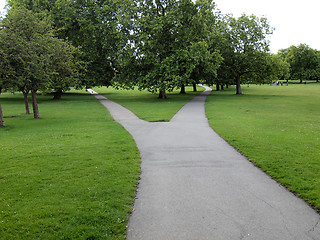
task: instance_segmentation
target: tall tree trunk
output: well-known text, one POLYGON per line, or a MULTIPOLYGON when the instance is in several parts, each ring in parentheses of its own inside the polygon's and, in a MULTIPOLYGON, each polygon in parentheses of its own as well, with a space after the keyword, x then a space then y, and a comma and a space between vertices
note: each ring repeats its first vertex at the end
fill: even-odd
POLYGON ((221 84, 221 90, 224 90, 224 86, 225 85, 221 84))
POLYGON ((28 92, 25 92, 23 91, 25 105, 26 113, 28 116, 30 113, 29 105, 28 98, 28 92))
POLYGON ((162 99, 167 99, 166 93, 165 90, 160 90, 159 93, 159 97, 157 98, 162 99))
POLYGON ((226 88, 229 88, 229 84, 227 82, 226 84, 226 88))
POLYGON ((236 81, 236 94, 242 94, 241 86, 240 81, 240 76, 241 75, 237 74, 236 81))
POLYGON ((220 91, 220 86, 218 82, 216 85, 216 91, 220 91))
POLYGON ((36 97, 36 91, 32 91, 32 102, 34 117, 35 119, 39 119, 40 117, 39 118, 39 113, 36 97))
POLYGON ((180 95, 181 94, 186 94, 185 87, 184 83, 181 87, 180 95))
POLYGON ((195 83, 193 83, 193 92, 197 92, 197 84, 195 83))
POLYGON ((302 84, 302 79, 300 79, 300 84, 302 84))
POLYGON ((53 100, 60 100, 62 95, 62 90, 56 90, 58 91, 54 92, 54 95, 53 100))
POLYGON ((1 103, 0 106, 0 127, 6 127, 5 123, 4 123, 2 110, 1 103))

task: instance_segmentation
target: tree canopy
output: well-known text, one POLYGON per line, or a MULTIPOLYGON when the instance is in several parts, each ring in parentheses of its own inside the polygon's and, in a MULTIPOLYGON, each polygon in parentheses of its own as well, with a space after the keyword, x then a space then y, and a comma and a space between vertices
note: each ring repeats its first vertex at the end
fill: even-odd
POLYGON ((132 25, 131 34, 126 46, 120 54, 119 73, 115 79, 115 85, 128 87, 137 86, 141 89, 147 89, 152 92, 159 92, 159 98, 166 98, 165 91, 180 87, 189 82, 197 81, 199 77, 196 74, 196 69, 201 67, 203 74, 214 76, 222 60, 221 56, 217 51, 209 49, 209 45, 207 41, 211 32, 207 29, 214 30, 215 16, 213 10, 214 5, 212 1, 206 0, 198 1, 194 3, 190 0, 182 0, 178 1, 168 0, 160 1, 136 1, 136 13, 132 20, 132 25))
POLYGON ((220 46, 222 56, 224 59, 223 65, 219 70, 219 79, 230 78, 234 78, 237 88, 236 93, 241 95, 241 81, 249 78, 256 77, 261 73, 265 73, 265 66, 267 65, 269 57, 268 50, 269 52, 269 42, 267 36, 272 33, 273 30, 270 26, 266 18, 259 18, 253 15, 249 16, 243 14, 240 18, 235 18, 232 16, 226 16, 224 20, 223 40, 220 46))
POLYGON ((290 46, 289 48, 280 50, 278 54, 281 58, 289 64, 290 68, 290 79, 298 79, 301 83, 303 79, 304 80, 319 80, 320 76, 320 51, 311 48, 305 44, 301 44, 298 46, 290 46))
POLYGON ((32 91, 32 98, 34 118, 39 118, 39 114, 36 99, 36 92, 39 90, 45 90, 49 88, 54 88, 57 78, 61 86, 63 79, 76 77, 77 67, 76 55, 78 50, 66 41, 57 38, 49 20, 38 15, 22 7, 14 7, 9 10, 8 16, 1 22, 0 29, 0 41, 1 55, 7 60, 1 64, 6 64, 4 70, 1 70, 2 82, 6 82, 12 88, 16 88, 24 93, 26 102, 26 110, 28 114, 28 106, 27 94, 32 91))

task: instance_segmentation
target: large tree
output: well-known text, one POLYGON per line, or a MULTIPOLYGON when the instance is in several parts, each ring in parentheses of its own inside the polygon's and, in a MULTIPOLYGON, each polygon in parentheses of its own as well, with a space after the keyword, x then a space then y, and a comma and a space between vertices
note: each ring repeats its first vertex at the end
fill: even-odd
POLYGON ((244 14, 240 18, 235 18, 232 16, 226 16, 224 20, 225 22, 223 33, 224 38, 220 46, 221 53, 224 59, 221 69, 219 71, 219 78, 235 79, 236 87, 236 93, 241 95, 241 82, 259 74, 265 69, 265 65, 269 62, 269 55, 265 53, 269 52, 269 43, 267 36, 272 33, 273 29, 270 27, 266 18, 259 18, 253 15, 249 16, 244 14))
POLYGON ((208 31, 204 28, 205 24, 200 20, 205 18, 205 10, 214 20, 214 14, 212 9, 205 8, 213 5, 212 1, 206 0, 199 1, 195 4, 190 0, 182 0, 178 1, 168 0, 161 0, 155 1, 149 0, 147 1, 137 1, 136 12, 132 21, 132 29, 130 38, 126 46, 120 54, 122 61, 119 69, 120 73, 116 79, 116 83, 121 86, 130 87, 137 85, 141 89, 147 89, 152 92, 159 92, 159 98, 166 98, 166 91, 170 91, 178 87, 182 87, 187 83, 195 80, 190 79, 196 68, 202 66, 207 73, 215 73, 221 61, 220 55, 215 51, 210 51, 207 43, 208 35, 208 31))
MULTIPOLYGON (((9 87, 10 83, 8 80, 9 80, 8 75, 9 66, 6 60, 6 54, 4 53, 2 48, 0 46, 0 96, 2 92, 2 89, 9 87)), ((2 108, 0 102, 0 127, 5 127, 5 123, 4 122, 2 108)), ((1 28, 0 30, 1 32, 1 28)))
POLYGON ((0 39, 0 46, 2 50, 8 57, 9 64, 12 71, 10 77, 14 82, 15 86, 24 93, 26 102, 26 109, 28 104, 27 93, 32 92, 32 102, 34 118, 39 118, 39 113, 36 95, 38 90, 44 90, 49 88, 52 81, 60 74, 63 68, 67 70, 71 61, 73 61, 73 51, 65 51, 62 47, 69 49, 74 48, 68 43, 55 37, 53 29, 50 22, 47 18, 40 17, 29 10, 22 7, 14 7, 9 10, 7 17, 1 22, 0 39), (63 59, 59 64, 54 60, 63 59))
POLYGON ((63 92, 68 90, 72 87, 79 85, 79 78, 80 74, 79 71, 81 68, 81 63, 78 57, 80 53, 79 48, 76 48, 68 42, 62 40, 57 38, 51 38, 51 42, 50 44, 52 48, 50 49, 51 53, 51 60, 50 64, 52 73, 50 77, 48 88, 49 90, 53 90, 54 94, 54 99, 59 100, 63 92))
POLYGON ((131 1, 121 0, 96 0, 92 1, 80 0, 48 0, 44 1, 32 0, 9 0, 9 5, 14 6, 23 6, 30 10, 50 17, 54 26, 58 31, 59 38, 68 39, 75 47, 81 47, 82 54, 80 56, 82 62, 85 63, 86 68, 83 69, 82 73, 84 77, 78 83, 78 87, 83 86, 87 87, 99 85, 104 85, 109 86, 114 75, 114 66, 117 60, 117 50, 122 47, 124 42, 126 42, 127 28, 125 25, 127 16, 124 13, 125 9, 129 12, 131 1))

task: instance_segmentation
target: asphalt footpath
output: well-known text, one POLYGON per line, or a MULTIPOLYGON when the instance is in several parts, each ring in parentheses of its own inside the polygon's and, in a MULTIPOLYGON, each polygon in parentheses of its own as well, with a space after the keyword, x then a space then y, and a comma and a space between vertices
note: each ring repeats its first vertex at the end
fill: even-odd
POLYGON ((139 149, 141 156, 141 178, 134 206, 134 211, 130 218, 127 233, 127 240, 200 240, 204 239, 221 240, 247 239, 262 240, 320 240, 320 215, 309 206, 256 167, 227 143, 216 133, 211 128, 206 117, 204 106, 206 98, 212 91, 209 87, 204 92, 191 100, 168 122, 151 123, 140 119, 127 109, 88 89, 109 111, 113 118, 122 125, 133 137, 139 149))

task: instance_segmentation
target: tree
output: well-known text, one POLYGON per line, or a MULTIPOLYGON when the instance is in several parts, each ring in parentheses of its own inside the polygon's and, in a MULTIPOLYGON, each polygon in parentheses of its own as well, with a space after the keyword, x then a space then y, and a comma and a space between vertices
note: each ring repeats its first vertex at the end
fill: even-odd
POLYGON ((290 64, 290 79, 299 79, 301 84, 303 80, 308 80, 319 79, 320 75, 320 55, 319 51, 311 48, 305 44, 301 44, 298 46, 292 46, 286 49, 279 50, 279 54, 282 58, 284 60, 290 64))
POLYGON ((41 88, 43 88, 48 82, 48 71, 47 67, 51 57, 46 53, 48 52, 47 39, 52 36, 52 31, 51 26, 48 21, 37 18, 32 12, 22 8, 11 8, 8 13, 8 17, 3 20, 1 27, 0 36, 1 45, 9 57, 10 66, 13 68, 14 73, 12 76, 18 89, 22 91, 25 97, 26 111, 28 114, 28 104, 27 95, 29 91, 32 91, 32 99, 34 114, 34 118, 39 118, 39 114, 36 101, 36 91, 41 88))
MULTIPOLYGON (((0 96, 1 94, 3 89, 6 89, 11 88, 13 83, 12 83, 11 79, 12 69, 9 63, 8 58, 8 57, 1 44, 0 45, 0 96)), ((2 108, 1 103, 0 106, 0 127, 4 127, 6 126, 4 122, 2 108)), ((3 28, 0 28, 0 33, 2 29, 3 28)))
POLYGON ((114 66, 117 60, 116 58, 118 49, 123 47, 123 43, 126 42, 127 29, 125 25, 126 23, 126 17, 123 12, 126 9, 130 9, 131 1, 119 0, 99 0, 93 1, 79 0, 75 1, 71 0, 48 0, 44 1, 28 0, 9 0, 9 6, 22 6, 32 11, 43 15, 50 16, 54 27, 58 30, 58 37, 62 39, 69 40, 75 47, 81 47, 81 55, 79 55, 80 60, 85 64, 85 68, 83 67, 81 82, 77 82, 78 87, 82 86, 89 87, 101 85, 109 86, 114 75, 114 66))
POLYGON ((290 64, 283 59, 282 58, 279 54, 271 54, 270 57, 270 62, 271 63, 267 64, 268 68, 266 72, 268 73, 268 76, 271 81, 275 79, 280 80, 282 80, 289 79, 290 75, 290 64))
POLYGON ((6 127, 5 123, 3 119, 3 114, 1 104, 0 105, 0 127, 6 127))
POLYGON ((130 38, 126 46, 120 54, 122 61, 115 82, 118 86, 125 87, 132 87, 136 85, 141 89, 146 89, 152 92, 159 92, 159 98, 166 98, 166 91, 171 91, 175 88, 183 88, 188 82, 195 81, 190 78, 196 68, 201 65, 208 73, 216 72, 221 60, 220 55, 214 51, 210 52, 209 47, 205 40, 209 37, 205 34, 209 31, 202 31, 204 24, 200 24, 200 17, 204 17, 201 7, 207 6, 204 4, 212 1, 198 1, 196 5, 190 0, 182 0, 178 1, 168 0, 164 0, 150 1, 138 1, 136 6, 137 12, 132 21, 133 23, 130 38))
POLYGON ((270 27, 266 18, 259 18, 253 15, 249 16, 243 15, 237 19, 231 16, 226 16, 223 35, 224 39, 220 47, 221 52, 224 62, 218 74, 218 79, 227 78, 225 79, 233 78, 235 79, 236 87, 236 94, 242 94, 241 87, 241 82, 253 76, 256 76, 261 73, 269 59, 268 55, 266 54, 269 50, 269 43, 266 37, 273 32, 272 28, 270 27))
POLYGON ((78 55, 80 54, 79 48, 74 47, 74 46, 67 42, 57 38, 52 38, 51 41, 50 46, 52 46, 52 49, 50 49, 51 55, 51 61, 50 66, 52 73, 50 79, 48 88, 53 89, 54 93, 54 99, 57 100, 61 99, 62 92, 69 90, 71 86, 76 86, 78 83, 80 74, 78 69, 81 69, 81 63, 78 59, 78 55))
POLYGON ((49 20, 38 15, 22 7, 12 7, 9 11, 7 17, 1 22, 0 39, 0 45, 3 51, 8 56, 8 60, 12 73, 9 77, 13 79, 15 86, 25 94, 26 110, 28 102, 27 95, 31 90, 32 96, 32 102, 34 118, 39 118, 39 113, 36 95, 38 90, 44 90, 48 88, 51 82, 57 75, 61 74, 61 69, 68 69, 71 60, 73 61, 72 51, 64 51, 63 46, 67 49, 73 49, 70 44, 55 37, 54 32, 49 20), (54 61, 59 58, 65 61, 58 64, 54 61))

